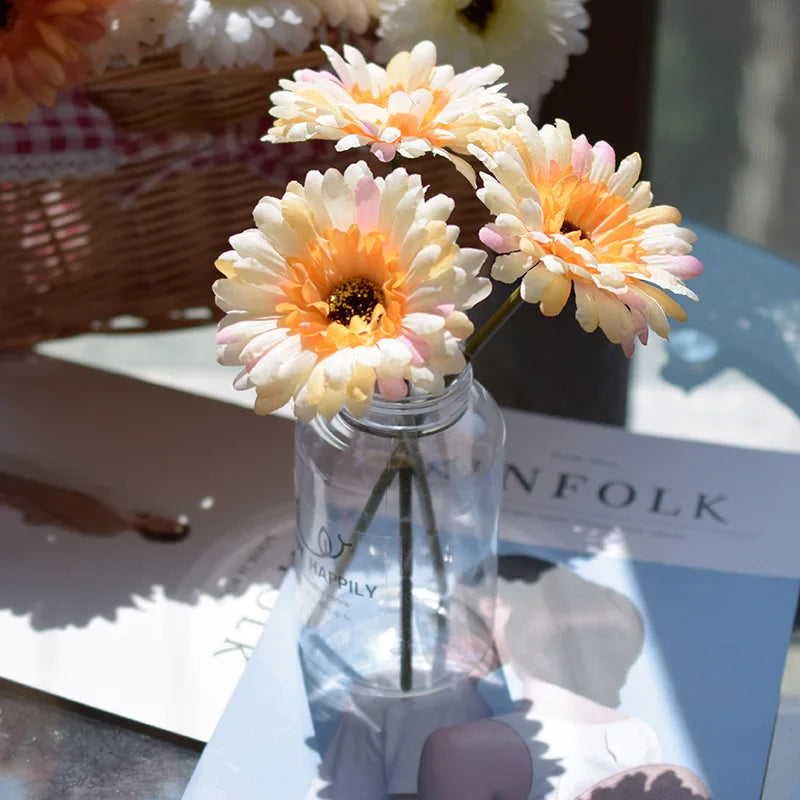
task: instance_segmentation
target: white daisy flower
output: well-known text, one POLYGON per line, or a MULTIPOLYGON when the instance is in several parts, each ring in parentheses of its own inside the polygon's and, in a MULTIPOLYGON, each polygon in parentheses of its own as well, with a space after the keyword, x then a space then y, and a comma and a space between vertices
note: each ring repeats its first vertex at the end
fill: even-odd
POLYGON ((532 103, 548 92, 554 82, 564 77, 570 55, 585 52, 588 43, 582 32, 588 27, 589 17, 583 6, 585 0, 435 0, 380 0, 381 9, 378 33, 381 40, 376 51, 377 57, 385 60, 396 50, 407 48, 420 39, 429 39, 435 43, 442 59, 462 70, 478 64, 495 62, 503 65, 514 94, 532 103))
POLYGON ((320 10, 326 23, 332 26, 344 25, 350 31, 357 34, 365 33, 371 21, 377 18, 379 11, 379 0, 311 0, 320 10))
POLYGON ((145 49, 157 43, 176 7, 174 0, 113 0, 104 18, 106 34, 103 38, 93 44, 90 51, 95 72, 101 75, 113 59, 120 58, 128 65, 137 65, 140 61, 145 49))
POLYGON ((242 0, 235 2, 228 0, 176 0, 178 6, 164 33, 164 42, 167 47, 180 46, 182 62, 186 67, 195 67, 201 64, 211 70, 256 64, 265 69, 272 67, 276 50, 283 50, 293 54, 301 54, 314 38, 314 26, 320 21, 320 11, 311 0, 242 0))
POLYGON ((272 142, 289 142, 313 139, 335 139, 339 151, 366 145, 379 160, 389 162, 397 154, 411 159, 430 153, 447 157, 475 185, 475 175, 472 167, 455 153, 466 154, 469 141, 479 131, 492 130, 513 124, 514 118, 527 110, 526 106, 509 100, 496 83, 504 70, 495 64, 457 74, 450 65, 436 65, 436 47, 431 43, 423 40, 410 51, 397 53, 385 68, 368 62, 356 48, 344 45, 344 58, 331 48, 322 46, 336 74, 327 71, 297 70, 293 80, 283 79, 271 97, 274 106, 270 111, 277 119, 264 140, 272 142))
POLYGON ((216 265, 226 277, 213 284, 217 303, 226 314, 217 331, 218 359, 223 364, 244 366, 234 383, 237 389, 256 388, 255 412, 265 415, 293 399, 296 417, 308 422, 318 412, 329 418, 345 407, 360 417, 368 409, 375 387, 388 399, 402 399, 412 387, 427 393, 444 389, 444 376, 458 373, 466 366, 460 344, 474 329, 464 311, 490 294, 490 280, 478 276, 485 252, 457 246, 458 227, 446 223, 454 204, 448 196, 438 195, 426 200, 420 177, 397 168, 385 178, 374 178, 365 162, 357 162, 343 173, 310 171, 303 184, 291 182, 282 198, 264 197, 254 209, 256 227, 231 237, 232 250, 223 254, 216 265))

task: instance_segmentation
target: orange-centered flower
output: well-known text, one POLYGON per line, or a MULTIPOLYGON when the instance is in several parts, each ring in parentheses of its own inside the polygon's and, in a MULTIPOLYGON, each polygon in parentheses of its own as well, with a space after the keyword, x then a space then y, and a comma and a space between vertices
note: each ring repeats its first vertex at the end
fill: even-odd
POLYGON ((579 324, 589 333, 600 326, 611 342, 620 343, 628 356, 632 354, 636 337, 646 344, 649 326, 665 339, 669 332, 668 316, 683 321, 686 313, 663 289, 697 299, 682 281, 703 271, 701 263, 691 254, 694 232, 678 226, 681 214, 671 206, 652 206, 651 184, 638 180, 641 167, 639 154, 628 155, 617 167, 613 149, 603 141, 591 146, 583 135, 573 140, 568 124, 562 121, 538 129, 527 117, 521 116, 512 130, 477 135, 472 151, 492 173, 482 175, 484 186, 477 194, 497 218, 481 230, 481 241, 500 255, 493 266, 492 277, 511 283, 522 277, 521 298, 539 305, 543 315, 558 315, 574 290, 579 324))
POLYGON ((337 140, 337 150, 343 150, 367 145, 379 160, 391 161, 396 154, 413 159, 429 152, 446 157, 474 183, 474 172, 468 162, 455 154, 465 154, 471 137, 476 131, 496 129, 511 125, 517 115, 526 111, 526 106, 511 102, 495 83, 504 72, 500 66, 475 67, 457 75, 449 65, 436 65, 436 47, 425 40, 408 52, 397 53, 385 68, 367 62, 359 51, 349 46, 344 46, 344 58, 330 48, 322 46, 336 74, 327 71, 297 70, 293 80, 280 80, 281 89, 270 96, 274 106, 270 111, 277 119, 264 140, 272 142, 285 142, 318 139, 337 140))
POLYGON ((232 250, 222 255, 216 265, 226 277, 213 284, 218 304, 226 313, 217 336, 220 363, 243 366, 234 386, 256 389, 255 412, 267 414, 293 399, 296 416, 306 421, 319 412, 329 417, 345 407, 358 416, 369 408, 376 382, 381 394, 391 399, 403 398, 411 387, 428 392, 443 390, 445 375, 458 373, 466 365, 459 342, 472 333, 472 324, 463 312, 490 293, 490 280, 477 276, 486 254, 456 245, 457 227, 446 224, 454 202, 442 194, 426 200, 420 177, 398 168, 385 178, 375 178, 363 161, 344 171, 309 172, 303 185, 293 181, 282 198, 263 197, 253 213, 257 227, 231 237, 232 250))
POLYGON ((111 0, 0 0, 0 121, 24 122, 37 105, 53 106, 58 91, 73 87, 85 79, 90 72, 90 63, 86 50, 87 45, 103 36, 105 30, 101 20, 111 0))

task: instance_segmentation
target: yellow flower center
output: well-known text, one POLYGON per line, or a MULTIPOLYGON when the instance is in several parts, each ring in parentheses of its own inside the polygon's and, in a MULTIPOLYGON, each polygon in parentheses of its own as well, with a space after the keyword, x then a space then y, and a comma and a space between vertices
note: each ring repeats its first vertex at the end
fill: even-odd
MULTIPOLYGON (((598 262, 641 264, 645 252, 639 241, 642 231, 634 222, 626 200, 610 191, 605 183, 579 176, 570 165, 563 168, 554 164, 548 169, 531 176, 540 195, 545 222, 545 232, 551 235, 561 233, 593 254, 598 262)), ((547 249, 567 262, 573 262, 593 271, 593 267, 585 264, 582 256, 563 243, 554 241, 547 249)))
POLYGON ((560 229, 560 233, 567 234, 575 232, 579 233, 581 239, 591 241, 590 236, 582 229, 578 226, 572 223, 565 218, 560 229))
POLYGON ((490 20, 496 9, 496 0, 472 0, 467 6, 457 11, 458 16, 462 18, 468 25, 478 30, 479 33, 483 33, 488 27, 490 20))
POLYGON ((329 307, 328 318, 329 322, 337 322, 347 327, 356 315, 366 322, 370 322, 378 306, 385 306, 385 292, 371 280, 364 277, 354 277, 345 280, 333 288, 326 299, 329 307))
POLYGON ((406 274, 400 267, 397 253, 381 233, 375 231, 364 234, 354 224, 346 231, 327 229, 321 232, 315 241, 309 242, 306 255, 287 259, 288 276, 280 285, 285 300, 275 307, 282 316, 282 324, 302 337, 304 348, 325 356, 345 347, 370 346, 383 338, 396 336, 402 320, 407 295, 406 274))

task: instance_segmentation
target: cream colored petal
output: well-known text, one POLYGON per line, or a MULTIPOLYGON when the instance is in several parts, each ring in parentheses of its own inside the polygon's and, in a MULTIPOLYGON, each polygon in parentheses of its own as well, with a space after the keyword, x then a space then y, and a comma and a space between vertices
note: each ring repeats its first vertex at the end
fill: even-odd
POLYGON ((510 191, 492 177, 482 172, 484 187, 477 191, 477 196, 492 214, 497 215, 502 213, 506 213, 516 215, 519 210, 516 202, 510 191))
POLYGON ((302 352, 302 344, 299 336, 289 336, 276 344, 259 357, 255 364, 248 368, 252 382, 258 386, 265 386, 274 381, 281 366, 286 361, 292 359, 302 352))
POLYGON ((534 262, 532 257, 522 252, 510 253, 512 254, 501 255, 497 257, 492 267, 492 277, 505 283, 513 283, 523 276, 533 265, 534 262))
POLYGON ((541 293, 540 308, 541 312, 546 316, 555 316, 562 311, 570 295, 572 286, 572 282, 570 278, 564 275, 557 275, 544 285, 541 293))
POLYGON ((639 153, 633 153, 622 160, 616 172, 608 183, 609 189, 611 192, 622 197, 627 197, 633 188, 640 175, 642 163, 639 153))
POLYGON ((270 313, 274 306, 269 296, 261 289, 234 279, 220 279, 212 285, 218 307, 225 312, 238 311, 245 311, 260 316, 270 313))
POLYGON ((677 208, 670 206, 660 205, 641 210, 632 215, 633 220, 636 225, 643 228, 647 228, 651 226, 669 224, 667 223, 678 224, 681 220, 681 215, 677 208))
POLYGON ((444 319, 441 315, 421 312, 413 312, 404 316, 402 322, 402 327, 422 336, 441 330, 444 326, 444 319))
POLYGON ((242 348, 240 356, 241 362, 247 364, 252 361, 261 357, 279 343, 287 338, 288 332, 285 328, 273 328, 273 329, 263 332, 252 337, 248 343, 242 348))
POLYGON ((353 191, 346 183, 342 174, 336 170, 331 168, 325 172, 322 184, 322 194, 332 225, 339 230, 346 231, 354 221, 354 212, 353 191))
POLYGON ((474 325, 467 315, 459 311, 455 311, 446 317, 445 324, 447 329, 455 338, 463 340, 470 336, 474 330, 474 325))
POLYGON ((414 258, 408 269, 408 280, 411 285, 427 280, 433 267, 440 259, 442 252, 441 247, 434 244, 423 247, 414 258))
POLYGON ((548 284, 556 277, 550 272, 544 264, 540 263, 530 269, 524 276, 520 288, 520 295, 525 302, 534 303, 540 302, 543 293, 548 284))
POLYGON ((291 400, 295 389, 295 384, 290 381, 285 381, 270 386, 270 392, 260 392, 256 394, 254 406, 254 410, 257 415, 266 415, 278 410, 291 400))

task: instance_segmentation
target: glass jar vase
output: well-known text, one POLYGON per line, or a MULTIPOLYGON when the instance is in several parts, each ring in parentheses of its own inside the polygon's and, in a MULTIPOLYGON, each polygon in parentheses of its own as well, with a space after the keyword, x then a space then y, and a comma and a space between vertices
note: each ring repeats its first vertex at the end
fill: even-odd
POLYGON ((492 629, 496 583, 497 539, 505 431, 502 416, 490 394, 474 380, 469 366, 438 395, 414 395, 397 402, 376 395, 367 414, 358 419, 345 410, 329 421, 319 415, 311 424, 297 424, 295 440, 295 483, 298 531, 296 559, 301 657, 307 674, 321 690, 372 691, 387 695, 428 692, 478 670, 482 663, 493 663, 492 629))

